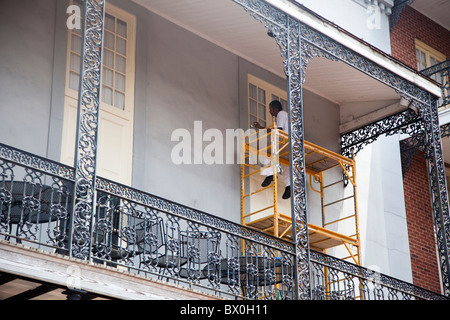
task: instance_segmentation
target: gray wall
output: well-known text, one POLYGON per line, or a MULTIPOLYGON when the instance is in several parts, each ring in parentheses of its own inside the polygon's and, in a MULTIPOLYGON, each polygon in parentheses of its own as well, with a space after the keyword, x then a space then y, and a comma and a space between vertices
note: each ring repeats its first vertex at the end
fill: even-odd
POLYGON ((238 221, 239 217, 239 167, 234 165, 206 164, 174 164, 171 159, 172 148, 178 143, 171 141, 172 132, 180 127, 193 133, 194 121, 202 121, 203 132, 210 128, 215 128, 224 133, 226 129, 239 128, 238 78, 237 67, 238 60, 236 56, 149 12, 148 17, 148 28, 145 35, 148 47, 146 95, 146 118, 145 127, 136 126, 135 139, 140 139, 141 134, 146 137, 143 142, 136 141, 145 151, 142 175, 137 167, 134 168, 134 183, 155 194, 221 216, 238 221))
MULTIPOLYGON (((194 121, 202 121, 203 132, 211 128, 220 130, 224 136, 227 129, 246 129, 247 117, 247 77, 249 73, 281 88, 286 88, 286 80, 279 77, 183 29, 148 11, 145 21, 146 27, 138 36, 137 41, 146 43, 146 48, 141 48, 146 55, 146 59, 139 57, 144 54, 137 49, 137 60, 146 60, 146 96, 145 103, 136 103, 134 185, 152 193, 235 221, 239 221, 240 203, 240 185, 239 166, 227 164, 174 164, 171 159, 171 151, 178 142, 170 141, 173 131, 180 128, 188 130, 194 139, 194 121)), ((338 106, 312 93, 304 91, 306 140, 339 151, 339 111, 338 106)), ((137 81, 137 88, 141 88, 141 83, 137 81)), ((204 142, 203 147, 210 143, 204 142)))
POLYGON ((38 6, 34 0, 23 0, 19 1, 0 1, 0 118, 2 122, 0 129, 0 142, 24 149, 42 156, 47 156, 49 126, 53 72, 55 24, 56 0, 40 0, 38 6))

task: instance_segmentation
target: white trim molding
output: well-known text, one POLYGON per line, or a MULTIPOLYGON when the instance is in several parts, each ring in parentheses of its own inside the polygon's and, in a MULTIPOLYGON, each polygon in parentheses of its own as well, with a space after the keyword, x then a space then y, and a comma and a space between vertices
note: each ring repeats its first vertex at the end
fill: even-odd
POLYGON ((394 0, 352 0, 355 2, 361 5, 366 8, 372 5, 375 5, 379 7, 381 12, 387 14, 385 15, 390 16, 392 13, 392 9, 394 5, 394 0))

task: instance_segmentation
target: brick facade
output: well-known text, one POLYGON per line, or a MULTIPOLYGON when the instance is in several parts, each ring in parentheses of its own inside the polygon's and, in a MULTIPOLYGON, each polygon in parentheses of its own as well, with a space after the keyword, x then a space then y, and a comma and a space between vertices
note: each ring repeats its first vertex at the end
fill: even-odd
MULTIPOLYGON (((440 279, 433 220, 427 166, 426 161, 422 153, 418 153, 414 158, 409 169, 404 175, 404 183, 405 203, 413 279, 414 284, 436 292, 441 292, 440 279)), ((415 41, 417 39, 443 54, 450 60, 450 31, 441 26, 411 7, 407 5, 402 12, 396 25, 392 28, 391 37, 391 55, 412 68, 417 69, 415 41)))
POLYGON ((445 55, 450 60, 450 31, 439 25, 409 6, 406 6, 401 14, 397 24, 393 28, 391 34, 391 55, 416 70, 417 65, 416 61, 415 42, 415 38, 445 55))
POLYGON ((436 243, 434 233, 434 227, 429 187, 429 180, 426 162, 422 153, 418 152, 412 161, 409 169, 404 175, 404 184, 405 202, 409 241, 411 257, 412 272, 414 284, 435 292, 441 292, 439 269, 437 259, 436 243))

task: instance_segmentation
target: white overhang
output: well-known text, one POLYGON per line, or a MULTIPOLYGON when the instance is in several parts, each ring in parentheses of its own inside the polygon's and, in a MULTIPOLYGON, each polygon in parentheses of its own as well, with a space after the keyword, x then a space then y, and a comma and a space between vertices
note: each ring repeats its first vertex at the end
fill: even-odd
POLYGON ((450 21, 449 17, 450 13, 450 0, 415 0, 409 5, 413 8, 432 20, 448 30, 450 30, 450 21))
MULTIPOLYGON (((255 19, 239 5, 231 0, 179 0, 175 1, 159 0, 131 0, 152 12, 201 37, 255 64, 284 78, 283 63, 280 50, 274 39, 268 36, 264 25, 255 19)), ((308 65, 304 88, 321 96, 335 103, 341 107, 341 133, 348 132, 364 125, 402 111, 406 108, 400 104, 400 96, 394 89, 364 73, 340 61, 332 61, 325 58, 313 58, 308 65), (360 103, 360 107, 346 117, 346 110, 341 106, 360 103), (367 106, 374 101, 386 101, 377 108, 367 106)), ((410 82, 437 97, 441 96, 440 86, 433 81, 331 23, 298 4, 288 0, 266 0, 266 2, 364 57, 383 68, 410 82)))

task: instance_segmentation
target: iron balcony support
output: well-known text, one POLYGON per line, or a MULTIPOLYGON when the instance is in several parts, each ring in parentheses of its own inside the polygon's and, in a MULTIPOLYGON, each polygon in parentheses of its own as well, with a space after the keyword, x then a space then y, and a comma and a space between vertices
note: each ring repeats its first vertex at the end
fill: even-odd
POLYGON ((301 27, 300 22, 274 7, 264 1, 232 0, 239 4, 257 20, 265 24, 269 34, 275 39, 281 51, 281 55, 284 60, 284 68, 287 78, 289 109, 289 132, 291 183, 293 187, 291 200, 293 240, 295 249, 294 276, 295 280, 295 295, 296 299, 308 300, 312 298, 310 272, 310 257, 308 233, 306 189, 306 183, 304 153, 303 106, 302 93, 302 85, 304 81, 304 67, 306 66, 302 50, 301 27))
POLYGON ((441 134, 441 130, 439 124, 437 99, 430 99, 435 102, 423 109, 422 114, 425 126, 425 154, 428 161, 429 181, 431 194, 433 214, 437 241, 437 247, 440 258, 439 261, 444 292, 446 296, 450 296, 450 269, 448 255, 448 249, 450 245, 450 227, 448 199, 445 170, 442 147, 441 134))
POLYGON ((90 259, 91 233, 92 221, 95 205, 95 193, 98 138, 98 122, 100 106, 100 99, 101 77, 105 4, 105 0, 85 0, 82 33, 82 48, 79 92, 78 103, 78 113, 75 154, 75 186, 74 209, 72 220, 72 233, 69 237, 69 250, 74 257, 85 259, 90 259))

